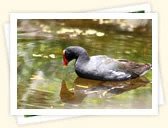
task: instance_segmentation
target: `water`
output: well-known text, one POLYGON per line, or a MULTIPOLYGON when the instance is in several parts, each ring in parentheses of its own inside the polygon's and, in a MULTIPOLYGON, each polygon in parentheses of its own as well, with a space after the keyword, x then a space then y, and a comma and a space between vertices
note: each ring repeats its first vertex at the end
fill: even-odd
POLYGON ((47 108, 59 109, 60 108, 82 108, 80 109, 89 108, 120 108, 127 109, 131 108, 135 109, 140 108, 151 108, 152 100, 152 86, 151 82, 152 76, 151 70, 143 77, 137 79, 121 82, 106 82, 84 79, 77 76, 74 69, 74 65, 75 61, 70 62, 67 67, 64 67, 62 63, 62 50, 69 46, 76 45, 85 48, 90 56, 95 55, 106 55, 110 57, 121 59, 126 59, 142 63, 151 63, 151 36, 150 32, 141 33, 135 32, 122 32, 114 31, 112 26, 110 29, 105 25, 100 25, 91 21, 84 22, 76 20, 67 22, 68 20, 57 21, 51 20, 52 21, 40 20, 30 21, 24 20, 26 21, 18 21, 22 23, 18 28, 18 65, 17 69, 18 73, 17 77, 18 81, 17 95, 18 101, 18 108, 38 109, 47 108), (24 28, 24 26, 28 26, 29 30, 24 28))

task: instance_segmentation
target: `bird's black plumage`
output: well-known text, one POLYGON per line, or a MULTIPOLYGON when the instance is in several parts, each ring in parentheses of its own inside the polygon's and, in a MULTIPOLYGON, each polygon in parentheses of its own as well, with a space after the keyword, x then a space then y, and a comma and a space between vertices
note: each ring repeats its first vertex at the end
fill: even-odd
POLYGON ((67 47, 64 51, 64 61, 66 60, 68 64, 68 62, 74 59, 76 59, 75 66, 75 70, 78 76, 85 78, 99 80, 108 80, 115 81, 126 80, 136 78, 142 75, 151 68, 151 64, 140 64, 132 61, 124 60, 119 60, 108 57, 104 55, 100 55, 94 56, 89 57, 87 52, 84 48, 77 46, 69 46, 71 47, 67 47))

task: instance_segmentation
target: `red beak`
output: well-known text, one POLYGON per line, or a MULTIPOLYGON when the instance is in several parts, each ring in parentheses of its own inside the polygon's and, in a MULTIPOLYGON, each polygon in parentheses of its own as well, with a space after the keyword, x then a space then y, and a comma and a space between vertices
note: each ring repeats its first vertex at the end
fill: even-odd
POLYGON ((65 50, 63 50, 63 65, 67 66, 68 64, 68 60, 66 58, 65 54, 65 50))

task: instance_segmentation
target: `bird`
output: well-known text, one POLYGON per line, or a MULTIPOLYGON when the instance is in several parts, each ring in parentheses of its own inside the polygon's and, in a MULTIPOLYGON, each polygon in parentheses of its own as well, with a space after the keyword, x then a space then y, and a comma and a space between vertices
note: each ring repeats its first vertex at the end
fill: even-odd
POLYGON ((67 66, 69 62, 75 59, 75 71, 78 76, 83 78, 96 80, 107 81, 120 81, 132 79, 142 76, 151 69, 152 65, 150 64, 138 63, 124 59, 117 59, 111 58, 105 55, 97 55, 89 57, 88 53, 87 52, 85 49, 79 46, 69 46, 63 50, 63 65, 67 66))

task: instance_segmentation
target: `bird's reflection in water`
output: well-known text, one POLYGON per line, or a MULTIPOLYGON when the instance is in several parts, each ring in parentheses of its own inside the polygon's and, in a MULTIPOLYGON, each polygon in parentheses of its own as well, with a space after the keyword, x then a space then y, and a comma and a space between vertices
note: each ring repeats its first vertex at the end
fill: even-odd
POLYGON ((74 92, 73 92, 68 89, 66 84, 64 80, 63 79, 61 88, 60 93, 60 97, 62 102, 74 104, 78 104, 82 102, 84 98, 85 96, 86 98, 86 94, 81 92, 76 91, 78 90, 74 90, 74 92))
POLYGON ((62 85, 60 93, 60 97, 62 102, 72 104, 79 104, 83 101, 86 96, 92 97, 103 98, 107 98, 110 96, 111 96, 123 93, 127 91, 132 90, 137 88, 142 87, 146 85, 150 82, 146 77, 140 77, 135 79, 124 81, 110 82, 112 81, 103 81, 91 80, 78 77, 77 77, 75 81, 73 82, 75 83, 74 90, 72 91, 69 90, 64 80, 62 81, 62 85))

